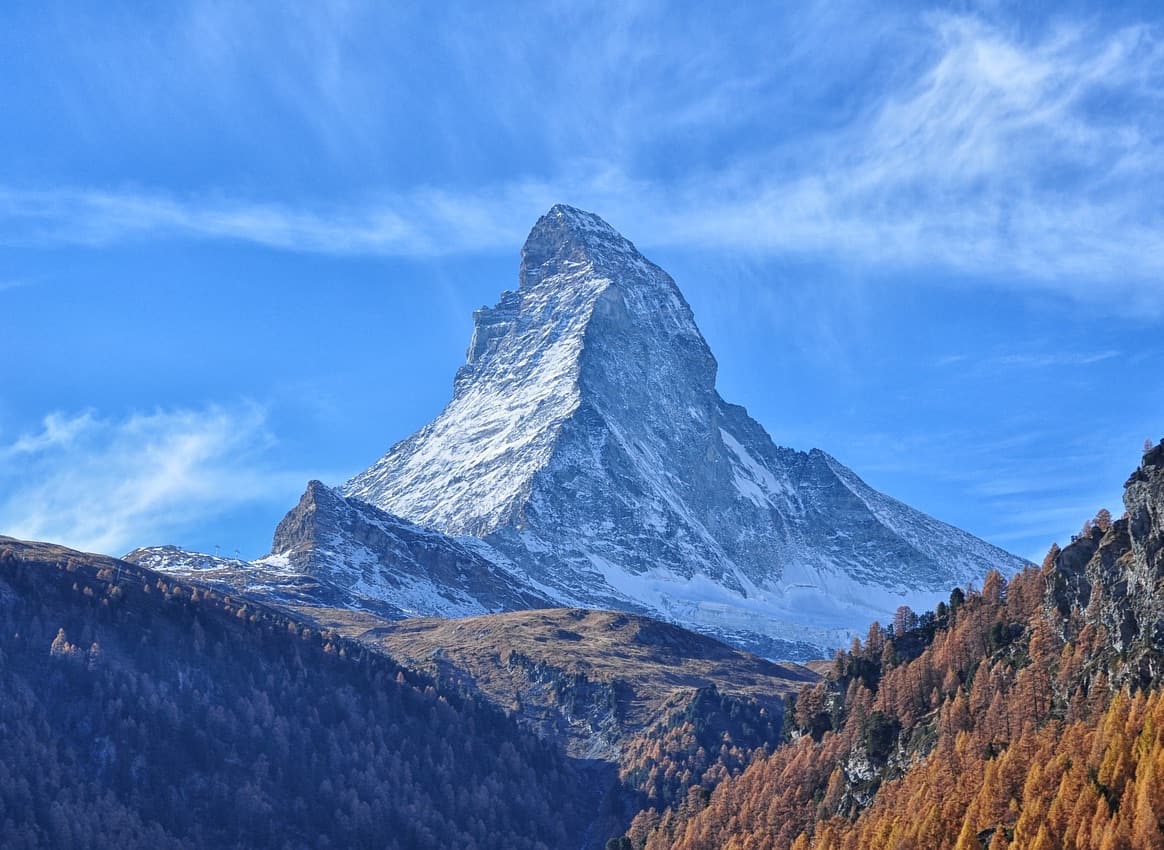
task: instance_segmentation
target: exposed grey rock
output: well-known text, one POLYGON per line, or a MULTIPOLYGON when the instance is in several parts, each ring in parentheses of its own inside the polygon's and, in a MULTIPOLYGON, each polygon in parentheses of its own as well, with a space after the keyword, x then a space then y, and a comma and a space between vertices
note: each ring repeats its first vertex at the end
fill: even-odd
POLYGON ((362 599, 327 578, 304 574, 279 561, 249 561, 186 550, 171 545, 137 548, 124 556, 123 561, 213 587, 228 593, 236 593, 276 604, 348 608, 363 608, 390 618, 405 616, 397 607, 381 599, 362 599))
POLYGON ((457 616, 550 606, 550 600, 495 564, 438 531, 422 528, 355 499, 346 499, 316 480, 311 482, 296 508, 289 512, 276 529, 268 562, 285 560, 296 572, 328 580, 363 599, 389 601, 407 615, 457 616))
POLYGON ((493 563, 441 533, 416 526, 355 499, 345 499, 318 481, 311 481, 297 506, 287 514, 276 529, 271 556, 251 562, 192 553, 169 547, 136 550, 125 557, 128 561, 272 601, 288 604, 366 609, 390 618, 423 615, 461 616, 549 606, 551 602, 493 563))
MULTIPOLYGON (((1164 441, 1145 454, 1139 467, 1126 482, 1124 500, 1128 516, 1113 522, 1109 529, 1094 528, 1087 534, 1079 536, 1058 555, 1046 577, 1046 602, 1062 616, 1077 610, 1083 622, 1100 628, 1108 652, 1098 660, 1114 683, 1130 683, 1141 686, 1164 679, 1164 441)), ((1079 624, 1063 619, 1064 637, 1072 637, 1079 624)))

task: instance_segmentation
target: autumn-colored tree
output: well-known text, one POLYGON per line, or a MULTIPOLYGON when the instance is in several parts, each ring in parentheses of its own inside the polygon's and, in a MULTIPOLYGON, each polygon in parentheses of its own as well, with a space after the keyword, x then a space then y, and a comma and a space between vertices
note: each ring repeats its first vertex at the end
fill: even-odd
POLYGON ((1006 580, 998 570, 992 569, 987 574, 984 580, 982 592, 983 597, 987 603, 993 606, 999 605, 1005 598, 1007 586, 1006 580))
POLYGON ((894 617, 893 624, 895 635, 902 635, 914 628, 917 622, 917 616, 909 605, 901 605, 896 609, 894 617))
POLYGON ((1044 573, 1048 573, 1054 566, 1056 560, 1061 553, 1061 549, 1057 543, 1052 543, 1042 563, 1042 569, 1044 573))

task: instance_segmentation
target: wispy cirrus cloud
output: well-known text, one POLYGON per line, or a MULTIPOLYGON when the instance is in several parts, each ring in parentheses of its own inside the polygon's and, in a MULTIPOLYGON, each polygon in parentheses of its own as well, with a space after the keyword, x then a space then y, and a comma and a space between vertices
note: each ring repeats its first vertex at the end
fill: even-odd
MULTIPOLYGON (((965 284, 1050 292, 1079 301, 1117 303, 1132 311, 1164 313, 1164 110, 1164 37, 1156 25, 1105 27, 1096 21, 1067 21, 1031 33, 976 15, 885 15, 877 28, 847 30, 845 50, 866 58, 891 49, 900 61, 879 73, 858 102, 831 112, 802 133, 782 126, 791 112, 783 84, 831 19, 822 6, 805 16, 812 39, 787 28, 788 54, 744 65, 738 39, 708 39, 680 30, 650 37, 653 7, 646 3, 602 23, 567 7, 561 14, 590 37, 557 46, 548 65, 544 38, 520 37, 484 65, 472 66, 473 15, 458 25, 446 45, 467 73, 478 73, 495 120, 541 145, 530 153, 547 163, 532 176, 512 173, 452 181, 417 175, 427 183, 379 189, 324 205, 222 193, 108 188, 0 188, 0 241, 102 245, 137 239, 176 238, 241 240, 281 250, 336 254, 413 256, 512 249, 536 215, 558 199, 594 209, 633 232, 640 244, 825 259, 876 270, 939 270, 965 284), (691 140, 722 137, 726 126, 770 142, 727 145, 728 157, 692 157, 691 140), (660 139, 676 140, 667 156, 693 166, 665 174, 642 164, 660 156, 660 139), (630 73, 684 79, 686 88, 626 85, 630 73), (569 98, 552 97, 528 71, 534 65, 572 92, 569 98), (533 126, 521 103, 544 102, 544 118, 533 126)), ((316 121, 346 127, 337 117, 369 90, 368 68, 351 65, 366 7, 357 15, 324 16, 320 49, 293 39, 288 42, 313 70, 281 81, 283 100, 316 110, 316 121)), ((191 16, 186 47, 223 74, 240 61, 239 43, 217 13, 191 16)), ((368 123, 359 138, 375 136, 368 123)))
POLYGON ((8 279, 0 280, 0 292, 11 290, 24 287, 31 285, 33 281, 21 278, 12 278, 8 279))
POLYGON ((499 196, 472 198, 435 190, 426 190, 372 204, 353 206, 335 205, 326 209, 307 209, 275 203, 253 202, 221 196, 184 198, 158 193, 96 189, 19 190, 0 187, 0 221, 5 225, 0 244, 76 244, 97 247, 128 241, 164 238, 220 239, 247 242, 282 250, 340 255, 422 256, 488 250, 504 246, 511 248, 515 237, 513 215, 505 213, 510 204, 538 208, 554 195, 548 184, 524 183, 506 187, 499 196))
POLYGON ((272 439, 261 407, 251 406, 159 411, 113 419, 103 418, 90 411, 47 415, 39 428, 0 445, 0 533, 26 539, 51 540, 85 550, 119 554, 132 547, 165 539, 241 506, 278 497, 294 491, 304 480, 298 473, 278 473, 268 469, 263 456, 272 439))
POLYGON ((940 357, 936 363, 937 367, 962 366, 971 366, 981 370, 994 370, 1007 367, 1033 369, 1088 366, 1121 357, 1121 352, 1113 349, 1099 351, 1081 352, 1061 350, 1053 351, 1036 351, 1003 353, 979 357, 966 354, 953 354, 940 357))
POLYGON ((59 413, 51 413, 43 418, 40 431, 22 435, 9 445, 0 447, 0 460, 10 460, 25 456, 31 456, 55 449, 68 447, 84 432, 94 425, 92 412, 86 411, 71 417, 59 413))

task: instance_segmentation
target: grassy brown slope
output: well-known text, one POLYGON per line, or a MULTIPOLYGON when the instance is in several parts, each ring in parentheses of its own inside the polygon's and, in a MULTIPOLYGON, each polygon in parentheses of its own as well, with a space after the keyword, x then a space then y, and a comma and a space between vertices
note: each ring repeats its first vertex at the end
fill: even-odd
POLYGON ((656 721, 683 696, 713 685, 722 694, 754 700, 771 712, 780 712, 783 698, 819 676, 797 664, 776 664, 691 631, 640 616, 617 612, 574 609, 544 609, 457 619, 417 618, 391 623, 376 623, 376 618, 336 612, 334 618, 315 616, 323 624, 382 647, 401 662, 458 681, 512 711, 550 737, 564 735, 571 754, 601 755, 594 742, 596 733, 613 747, 620 738, 640 732, 656 721), (594 727, 603 720, 595 713, 609 696, 614 721, 603 729, 594 727))
POLYGON ((816 659, 804 662, 804 665, 815 673, 822 677, 827 678, 835 665, 835 659, 816 659))

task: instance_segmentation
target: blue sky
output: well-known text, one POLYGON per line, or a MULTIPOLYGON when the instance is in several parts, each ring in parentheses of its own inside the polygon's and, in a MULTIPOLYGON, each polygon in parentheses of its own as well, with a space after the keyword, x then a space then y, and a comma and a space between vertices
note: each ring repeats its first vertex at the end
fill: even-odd
POLYGON ((469 339, 472 310, 516 285, 517 252, 532 222, 557 200, 599 212, 677 279, 720 362, 720 393, 747 406, 780 444, 829 450, 879 489, 1032 559, 1104 505, 1115 509, 1144 439, 1164 436, 1164 26, 1153 4, 869 3, 738 4, 726 13, 703 4, 53 3, 6 3, 0 49, 0 532, 115 553, 157 542, 257 556, 309 477, 340 483, 440 411, 469 339))

